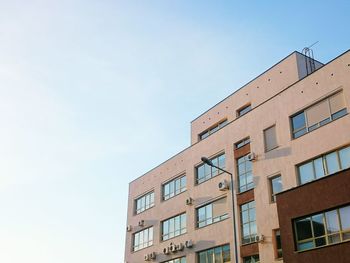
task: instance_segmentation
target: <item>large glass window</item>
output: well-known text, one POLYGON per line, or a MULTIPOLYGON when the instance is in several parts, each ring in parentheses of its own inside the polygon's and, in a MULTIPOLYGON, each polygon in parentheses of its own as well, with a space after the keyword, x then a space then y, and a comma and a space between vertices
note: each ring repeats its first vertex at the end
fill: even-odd
POLYGON ((199 135, 199 139, 202 140, 206 138, 210 135, 214 133, 218 130, 227 125, 228 122, 227 119, 224 120, 216 124, 207 130, 203 132, 199 135))
POLYGON ((248 156, 249 154, 246 155, 237 159, 237 168, 238 180, 239 192, 243 192, 251 189, 254 188, 253 176, 252 171, 252 162, 248 160, 248 156))
POLYGON ((344 207, 324 212, 314 215, 294 220, 297 250, 299 251, 311 249, 317 247, 324 246, 332 244, 346 241, 350 240, 350 206, 346 206, 344 207))
POLYGON ((255 201, 251 201, 251 202, 241 205, 240 209, 241 219, 242 242, 244 244, 255 242, 255 237, 257 234, 256 218, 255 201))
POLYGON ((228 217, 227 206, 227 197, 226 197, 215 201, 211 203, 196 209, 197 219, 197 227, 199 227, 200 228, 225 219, 228 217))
POLYGON ((297 138, 306 133, 314 130, 326 124, 347 114, 344 96, 342 91, 341 91, 315 104, 301 112, 291 117, 292 130, 293 138, 297 138))
POLYGON ((282 184, 282 180, 281 175, 279 175, 269 178, 270 185, 271 201, 272 202, 276 202, 276 194, 282 191, 283 189, 282 184))
POLYGON ((183 214, 173 217, 162 222, 162 240, 167 240, 169 239, 183 234, 186 233, 186 213, 183 213, 183 214))
POLYGON ((260 262, 259 257, 259 255, 251 255, 253 256, 244 257, 243 259, 243 263, 258 263, 260 262))
POLYGON ((182 258, 178 258, 163 262, 164 263, 186 263, 186 257, 180 257, 182 258))
POLYGON ((231 263, 230 254, 230 249, 229 245, 223 245, 225 246, 221 246, 202 251, 197 253, 198 257, 198 263, 231 263))
POLYGON ((350 146, 345 148, 335 151, 312 160, 298 166, 299 180, 300 184, 304 184, 306 183, 322 177, 328 175, 335 173, 341 170, 346 169, 350 167, 350 146))
POLYGON ((137 251, 139 250, 150 246, 153 245, 153 227, 152 227, 145 229, 134 234, 133 237, 133 251, 137 251))
POLYGON ((152 191, 140 197, 135 200, 135 213, 138 214, 148 209, 153 207, 154 205, 154 192, 152 191))
POLYGON ((166 200, 179 194, 185 191, 186 191, 186 176, 184 175, 180 177, 179 177, 168 182, 164 184, 163 185, 163 200, 166 200))
MULTIPOLYGON (((216 168, 210 166, 206 164, 202 164, 196 168, 196 178, 197 184, 199 184, 213 177, 218 175, 219 174, 223 172, 221 171, 216 168)), ((216 166, 222 169, 226 168, 225 167, 225 154, 221 154, 221 155, 211 159, 212 163, 216 166)))

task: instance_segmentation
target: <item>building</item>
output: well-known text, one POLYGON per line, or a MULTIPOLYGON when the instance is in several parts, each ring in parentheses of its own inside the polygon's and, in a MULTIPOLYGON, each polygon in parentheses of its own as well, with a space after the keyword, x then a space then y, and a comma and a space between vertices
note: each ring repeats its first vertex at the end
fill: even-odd
POLYGON ((327 64, 323 64, 298 52, 294 52, 192 121, 191 126, 191 145, 155 168, 130 183, 126 237, 125 262, 131 263, 152 262, 180 263, 239 262, 261 262, 265 263, 280 262, 350 262, 350 114, 350 49, 327 64), (225 172, 200 161, 203 156, 208 157, 215 166, 229 172, 225 172))

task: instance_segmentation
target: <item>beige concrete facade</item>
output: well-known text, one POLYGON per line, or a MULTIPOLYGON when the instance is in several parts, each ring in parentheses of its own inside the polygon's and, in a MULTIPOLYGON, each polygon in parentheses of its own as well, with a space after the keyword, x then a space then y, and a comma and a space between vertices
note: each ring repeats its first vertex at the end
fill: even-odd
POLYGON ((270 202, 269 177, 278 174, 282 177, 283 190, 298 186, 296 165, 331 150, 350 144, 350 118, 348 114, 296 139, 292 138, 290 117, 296 113, 338 91, 343 91, 347 110, 349 113, 350 91, 350 50, 325 65, 316 62, 316 71, 306 76, 304 55, 294 52, 240 89, 191 122, 191 146, 171 158, 129 184, 129 192, 127 224, 131 226, 131 230, 126 232, 125 263, 144 263, 144 255, 156 252, 156 258, 152 262, 165 262, 185 255, 187 263, 199 262, 197 252, 225 244, 230 244, 231 262, 235 262, 234 249, 234 233, 232 216, 236 218, 237 226, 238 256, 239 262, 243 262, 240 252, 245 245, 241 244, 240 209, 236 202, 244 193, 238 193, 237 187, 234 188, 235 214, 232 213, 231 190, 220 191, 217 184, 224 179, 230 182, 230 175, 222 173, 200 184, 196 184, 196 167, 201 164, 201 156, 212 157, 225 152, 225 170, 232 172, 235 179, 233 184, 237 186, 237 164, 234 155, 234 144, 244 138, 250 137, 250 152, 256 154, 257 158, 252 163, 255 186, 253 190, 256 207, 256 222, 258 235, 264 235, 264 241, 257 243, 260 262, 284 262, 280 259, 276 259, 272 231, 279 228, 276 204, 270 202), (227 196, 226 206, 228 218, 201 228, 196 227, 196 208, 222 196, 227 196), (165 241, 161 241, 161 221, 185 212, 187 217, 186 233, 165 241), (186 174, 187 182, 186 191, 167 200, 162 200, 162 184, 182 174, 186 174), (133 252, 133 238, 135 233, 153 225, 153 245, 133 252), (135 200, 149 191, 154 191, 154 207, 135 215, 135 200), (272 125, 276 125, 278 148, 265 153, 264 136, 263 131, 272 125), (194 246, 166 256, 162 249, 173 243, 185 243, 186 240, 192 240, 194 246), (228 119, 228 124, 203 140, 199 140, 199 134, 224 119, 228 119), (242 117, 237 117, 237 110, 250 103, 252 109, 242 117), (186 205, 186 200, 190 196, 194 201, 192 205, 186 205), (138 226, 139 220, 144 220, 144 226, 138 226))

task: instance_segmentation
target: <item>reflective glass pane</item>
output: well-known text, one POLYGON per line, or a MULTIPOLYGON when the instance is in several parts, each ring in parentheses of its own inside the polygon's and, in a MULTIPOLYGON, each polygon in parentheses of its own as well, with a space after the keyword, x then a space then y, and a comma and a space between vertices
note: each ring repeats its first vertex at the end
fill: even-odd
POLYGON ((342 169, 345 169, 350 167, 350 147, 346 147, 348 148, 345 148, 339 151, 339 156, 341 161, 341 165, 342 169))
POLYGON ((349 206, 339 209, 340 218, 343 232, 345 230, 350 230, 350 206, 349 206))
POLYGON ((201 165, 201 166, 197 168, 197 177, 198 179, 202 179, 204 176, 204 165, 201 165))
POLYGON ((299 171, 300 183, 303 184, 304 184, 310 181, 314 180, 314 172, 312 162, 310 162, 303 165, 299 166, 299 171))
POLYGON ((333 153, 328 154, 325 156, 326 160, 327 167, 328 171, 328 174, 332 174, 340 170, 339 164, 338 162, 337 153, 335 152, 331 152, 333 153))
POLYGON ((340 238, 340 234, 336 234, 328 236, 328 241, 330 244, 335 243, 337 243, 341 241, 340 238))
POLYGON ((296 221, 296 228, 298 240, 302 240, 310 238, 312 238, 312 234, 310 218, 304 218, 306 219, 301 219, 296 221))
POLYGON ((200 252, 199 255, 199 263, 207 263, 207 259, 206 261, 207 257, 206 252, 200 252))
POLYGON ((335 210, 333 210, 325 213, 326 217, 327 225, 327 232, 328 234, 333 233, 339 232, 339 225, 337 211, 335 210))
POLYGON ((298 250, 304 250, 314 248, 314 244, 313 241, 306 241, 308 242, 299 243, 298 246, 298 250))
POLYGON ((279 177, 272 178, 271 181, 272 190, 272 194, 274 194, 278 193, 282 191, 282 183, 281 176, 277 176, 279 177))
POLYGON ((224 154, 220 156, 219 157, 219 167, 221 168, 225 168, 225 154, 224 154))
POLYGON ((181 187, 182 189, 186 189, 186 176, 183 176, 181 179, 181 187))
POLYGON ((243 211, 242 214, 242 218, 241 219, 243 224, 248 222, 249 220, 248 211, 243 211))
POLYGON ((292 120, 293 130, 297 130, 303 127, 305 127, 305 117, 304 112, 301 113, 293 117, 292 116, 292 120))
POLYGON ((325 173, 323 165, 323 158, 321 157, 322 158, 315 159, 314 162, 315 172, 316 178, 320 178, 326 175, 325 174, 325 173))
POLYGON ((315 237, 322 236, 325 234, 324 213, 318 215, 312 216, 312 223, 315 237))
POLYGON ((315 246, 317 247, 326 245, 326 238, 324 237, 319 238, 315 239, 315 246))

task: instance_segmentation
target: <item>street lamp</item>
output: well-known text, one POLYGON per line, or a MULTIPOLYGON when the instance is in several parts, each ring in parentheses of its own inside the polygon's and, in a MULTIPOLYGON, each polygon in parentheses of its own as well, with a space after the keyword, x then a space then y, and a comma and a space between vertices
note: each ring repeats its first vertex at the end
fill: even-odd
POLYGON ((206 157, 201 157, 202 162, 221 171, 230 175, 231 179, 231 189, 232 205, 233 219, 234 237, 234 246, 235 262, 238 263, 238 257, 237 252, 238 254, 237 243, 236 233, 237 228, 236 227, 235 210, 234 191, 234 187, 233 174, 215 165, 214 165, 212 161, 206 157))

